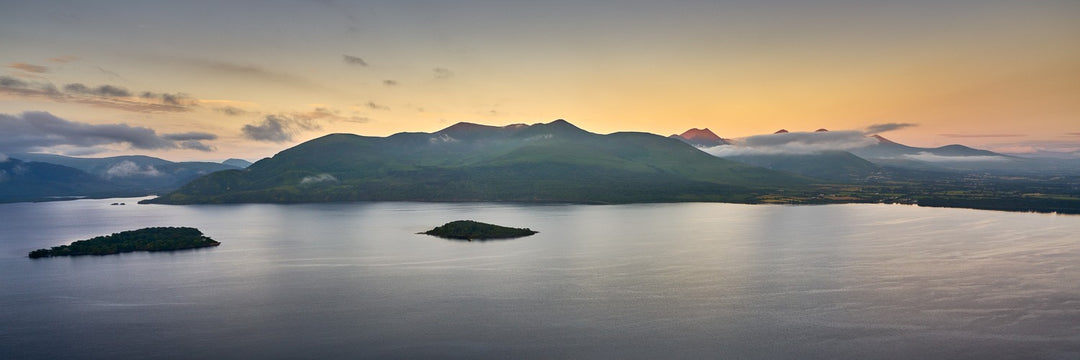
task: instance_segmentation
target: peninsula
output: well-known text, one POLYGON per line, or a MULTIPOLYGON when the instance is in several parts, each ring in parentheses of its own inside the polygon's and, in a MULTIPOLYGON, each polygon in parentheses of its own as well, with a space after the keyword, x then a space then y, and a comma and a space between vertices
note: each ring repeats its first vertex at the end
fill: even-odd
POLYGON ((515 228, 507 227, 467 220, 453 221, 425 232, 423 234, 452 239, 470 240, 502 239, 515 238, 533 235, 538 232, 527 228, 515 228))
POLYGON ((221 243, 207 237, 198 229, 187 227, 152 227, 136 230, 126 231, 105 236, 100 236, 85 240, 76 241, 68 245, 55 246, 50 249, 42 249, 31 251, 28 256, 33 259, 45 257, 86 255, 105 255, 139 251, 169 251, 217 246, 221 243))

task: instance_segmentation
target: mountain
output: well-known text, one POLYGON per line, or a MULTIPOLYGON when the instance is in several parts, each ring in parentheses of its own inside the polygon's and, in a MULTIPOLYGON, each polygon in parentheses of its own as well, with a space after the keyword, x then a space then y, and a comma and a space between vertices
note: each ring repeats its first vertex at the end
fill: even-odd
POLYGON ((988 171, 1004 173, 1016 173, 1039 172, 1050 169, 1041 162, 1023 158, 1001 154, 986 150, 976 149, 956 144, 932 148, 913 147, 892 141, 879 135, 871 136, 877 140, 877 144, 850 150, 854 154, 882 166, 915 170, 959 172, 988 171))
POLYGON ((846 151, 826 151, 812 154, 759 154, 730 156, 725 158, 730 160, 774 170, 783 171, 816 178, 841 181, 851 181, 862 180, 881 173, 881 167, 873 163, 846 151))
POLYGON ((126 188, 143 195, 158 192, 171 191, 196 178, 217 171, 239 168, 234 166, 210 162, 173 162, 158 158, 138 155, 134 156, 121 156, 101 158, 82 158, 50 154, 32 153, 12 154, 12 156, 26 161, 55 164, 81 170, 100 179, 126 188))
POLYGON ((882 159, 909 158, 922 154, 928 154, 937 156, 954 157, 989 156, 1004 157, 1008 156, 985 150, 975 149, 961 145, 949 145, 936 148, 923 148, 907 146, 890 140, 879 135, 872 135, 871 137, 878 140, 877 144, 852 150, 853 153, 861 157, 872 159, 882 159))
POLYGON ((135 195, 120 185, 114 184, 75 168, 53 164, 37 162, 27 162, 14 158, 10 158, 0 163, 0 202, 36 201, 54 199, 82 197, 135 195))
POLYGON ((811 183, 808 179, 716 158, 678 140, 646 133, 624 132, 602 135, 587 132, 563 120, 530 125, 518 124, 500 127, 466 123, 459 123, 434 133, 398 133, 385 138, 346 134, 331 134, 304 143, 257 162, 246 169, 217 172, 197 179, 174 192, 150 201, 155 203, 311 202, 371 200, 416 201, 505 201, 603 203, 678 201, 753 201, 756 195, 784 188, 798 188, 811 183))
POLYGON ((251 166, 252 162, 246 160, 235 158, 231 158, 222 162, 223 165, 229 166, 242 169, 251 166))
POLYGON ((731 144, 728 140, 721 138, 707 128, 702 129, 692 128, 681 134, 668 136, 670 137, 681 140, 696 147, 711 147, 731 144))

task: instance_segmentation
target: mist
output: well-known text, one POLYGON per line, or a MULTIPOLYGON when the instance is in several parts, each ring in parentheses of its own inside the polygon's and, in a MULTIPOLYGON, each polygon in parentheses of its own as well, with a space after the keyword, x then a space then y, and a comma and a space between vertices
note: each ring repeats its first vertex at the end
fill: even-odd
POLYGON ((861 131, 832 131, 830 132, 793 132, 776 134, 758 135, 735 140, 733 145, 723 145, 701 149, 709 154, 719 157, 754 155, 776 155, 780 154, 797 155, 816 154, 831 151, 844 151, 874 145, 879 142, 875 139, 867 136, 861 131))

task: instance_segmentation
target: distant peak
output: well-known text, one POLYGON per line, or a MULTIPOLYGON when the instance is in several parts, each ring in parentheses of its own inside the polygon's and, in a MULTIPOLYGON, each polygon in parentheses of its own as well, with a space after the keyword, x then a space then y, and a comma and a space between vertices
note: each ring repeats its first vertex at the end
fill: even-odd
POLYGON ((830 131, 824 128, 820 128, 820 129, 815 130, 815 132, 827 132, 830 131))
POLYGON ((871 136, 872 138, 877 139, 879 143, 886 144, 896 144, 896 143, 880 135, 876 134, 871 136))
POLYGON ((717 141, 721 141, 721 138, 707 128, 701 129, 696 128, 692 128, 679 135, 681 137, 688 140, 698 140, 717 141))
POLYGON ((773 134, 780 134, 789 133, 789 131, 785 129, 781 129, 777 131, 773 134))

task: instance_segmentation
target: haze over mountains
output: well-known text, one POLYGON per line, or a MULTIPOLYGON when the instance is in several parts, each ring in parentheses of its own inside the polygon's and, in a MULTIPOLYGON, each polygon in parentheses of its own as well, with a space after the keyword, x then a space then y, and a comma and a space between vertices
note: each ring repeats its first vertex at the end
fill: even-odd
POLYGON ((0 166, 0 202, 29 201, 84 197, 140 196, 171 191, 196 178, 216 171, 241 168, 237 166, 208 162, 174 162, 147 156, 123 156, 103 158, 85 158, 35 153, 8 154, 0 166))
POLYGON ((1040 158, 1027 158, 1002 154, 956 144, 933 148, 913 147, 894 142, 878 134, 869 135, 856 131, 831 131, 820 129, 810 132, 792 132, 782 129, 772 134, 753 136, 741 139, 727 140, 725 144, 709 145, 678 136, 688 143, 716 156, 753 165, 825 179, 838 180, 852 180, 877 174, 884 167, 924 171, 958 172, 987 171, 1004 174, 1080 174, 1080 160, 1040 158))

